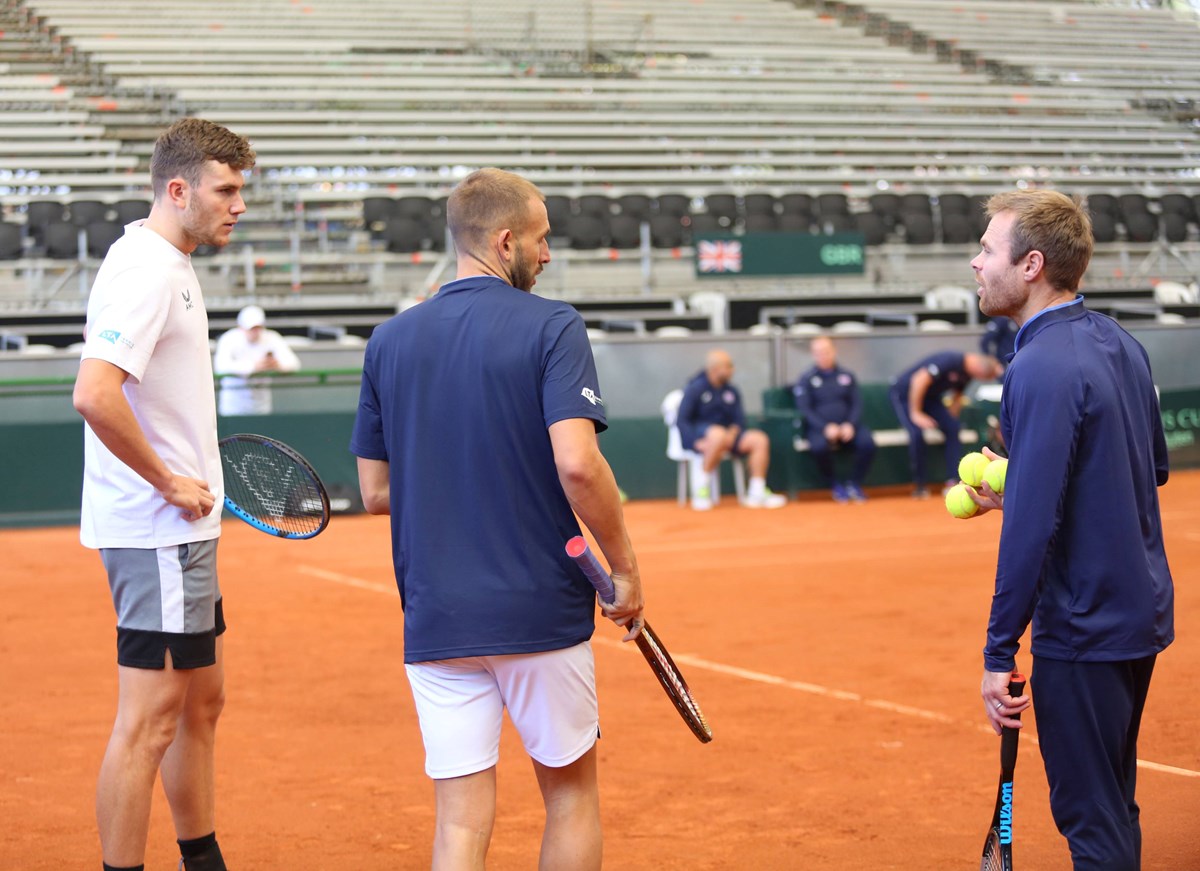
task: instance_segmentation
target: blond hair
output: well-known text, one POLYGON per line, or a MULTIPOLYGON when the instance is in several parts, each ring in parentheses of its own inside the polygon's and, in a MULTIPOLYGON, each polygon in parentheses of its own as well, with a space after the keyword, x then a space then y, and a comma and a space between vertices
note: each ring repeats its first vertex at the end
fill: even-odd
POLYGON ((456 247, 459 251, 477 253, 498 230, 509 229, 515 232, 523 230, 529 220, 529 200, 534 197, 543 202, 544 196, 536 185, 521 176, 495 168, 483 168, 471 173, 454 188, 447 201, 447 223, 456 247))
POLYGON ((204 165, 208 160, 219 162, 239 171, 251 168, 255 165, 256 155, 248 140, 213 122, 196 118, 184 118, 174 123, 159 136, 155 144, 150 167, 152 189, 156 199, 163 195, 171 178, 182 177, 192 186, 198 185, 204 165))
POLYGON ((990 219, 1000 212, 1011 211, 1015 216, 1010 237, 1010 252, 1012 263, 1016 264, 1032 250, 1040 251, 1045 259, 1044 273, 1048 282, 1057 290, 1076 290, 1090 261, 1094 246, 1091 221, 1080 200, 1052 190, 1006 191, 991 197, 986 204, 986 213, 990 219))

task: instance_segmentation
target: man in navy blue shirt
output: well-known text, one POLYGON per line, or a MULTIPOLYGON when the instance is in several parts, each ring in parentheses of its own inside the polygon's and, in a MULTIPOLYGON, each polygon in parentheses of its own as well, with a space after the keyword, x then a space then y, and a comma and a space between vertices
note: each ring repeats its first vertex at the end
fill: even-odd
POLYGON ((590 638, 594 630, 595 591, 564 551, 565 542, 580 531, 576 515, 588 526, 612 569, 617 601, 600 607, 633 638, 641 627, 643 602, 637 563, 626 531, 615 480, 598 447, 597 435, 607 424, 584 322, 569 305, 529 293, 549 257, 550 227, 542 193, 526 179, 489 168, 468 175, 449 196, 446 215, 457 253, 457 276, 429 300, 379 325, 368 343, 351 449, 357 457, 363 502, 370 513, 391 515, 393 561, 404 614, 404 657, 437 797, 434 867, 482 868, 495 818, 495 787, 502 714, 507 709, 533 761, 547 812, 540 867, 599 869, 601 852, 596 756, 598 713, 590 638))
POLYGON ((980 354, 945 351, 928 356, 905 370, 893 382, 888 395, 899 421, 908 433, 910 466, 914 484, 914 498, 928 497, 924 430, 939 430, 944 438, 945 480, 948 487, 958 482, 958 465, 962 455, 959 415, 964 399, 964 393, 971 380, 991 380, 1002 374, 1003 368, 995 358, 980 354))
POLYGON ((862 402, 856 378, 852 372, 838 365, 834 343, 828 336, 821 335, 814 338, 809 346, 815 364, 800 376, 793 387, 794 398, 811 454, 835 501, 842 503, 850 501, 863 502, 866 498, 862 488, 876 450, 871 431, 861 422, 862 402), (847 450, 855 455, 850 478, 843 483, 835 481, 833 450, 847 450))
POLYGON ((786 504, 786 497, 768 490, 765 481, 770 459, 770 442, 766 433, 758 429, 747 429, 740 391, 731 382, 735 365, 727 351, 716 349, 707 354, 705 368, 691 379, 685 387, 677 415, 677 424, 683 446, 701 455, 703 461, 693 468, 692 507, 699 511, 713 508, 709 482, 713 472, 726 455, 746 456, 750 479, 743 505, 754 508, 778 508, 786 504))
POLYGON ((978 500, 983 509, 1004 508, 981 691, 992 728, 1021 727, 1013 716, 1030 704, 1029 694, 1013 699, 1006 690, 1022 634, 1032 620, 1034 710, 1055 823, 1067 839, 1076 871, 1135 871, 1140 868, 1141 832, 1135 794, 1138 731, 1156 657, 1173 639, 1173 585, 1165 554, 1157 489, 1168 480, 1167 449, 1146 351, 1111 318, 1087 310, 1077 288, 1093 251, 1089 217, 1078 203, 1054 191, 1023 191, 997 195, 988 202, 989 225, 972 265, 980 288, 980 310, 986 315, 1008 315, 1020 326, 1001 401, 1001 427, 1010 452, 1005 491, 1000 497, 985 486, 978 500))

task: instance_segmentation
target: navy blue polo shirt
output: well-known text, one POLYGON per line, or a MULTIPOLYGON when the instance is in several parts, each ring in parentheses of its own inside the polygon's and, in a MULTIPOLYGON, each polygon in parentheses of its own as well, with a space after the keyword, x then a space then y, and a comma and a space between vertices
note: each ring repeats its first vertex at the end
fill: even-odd
POLYGON ((963 392, 971 381, 965 367, 965 356, 962 352, 946 351, 936 353, 925 358, 912 366, 899 375, 893 383, 893 390, 899 392, 901 396, 907 397, 912 377, 923 368, 933 378, 925 396, 925 404, 939 401, 943 395, 951 391, 959 393, 963 392))
POLYGON ((1010 452, 996 582, 984 658, 988 671, 1012 669, 1019 639, 1032 618, 1032 654, 1045 658, 1072 661, 1115 661, 1135 659, 1161 652, 1173 639, 1173 585, 1164 549, 1157 490, 1168 478, 1167 449, 1146 351, 1111 318, 1086 310, 1082 295, 1073 302, 1045 310, 1024 324, 1017 336, 1015 357, 1005 374, 1000 426, 1010 452))
POLYGON ((716 425, 727 427, 735 425, 745 432, 745 420, 740 392, 731 383, 719 388, 712 385, 705 372, 701 371, 689 381, 685 387, 678 411, 677 423, 683 445, 689 449, 702 437, 709 426, 716 425))
POLYGON ((797 410, 801 415, 806 427, 819 430, 829 423, 849 423, 858 428, 862 409, 861 396, 854 374, 839 366, 826 370, 813 366, 799 377, 793 387, 793 394, 797 410))
POLYGON ((571 306, 523 292, 494 277, 472 277, 447 283, 434 297, 377 326, 366 348, 360 400, 350 447, 355 456, 389 462, 393 563, 404 612, 404 661, 408 662, 562 649, 590 638, 594 630, 595 591, 565 554, 563 544, 580 530, 558 478, 548 427, 564 419, 588 418, 600 432, 607 426, 585 323, 571 306))

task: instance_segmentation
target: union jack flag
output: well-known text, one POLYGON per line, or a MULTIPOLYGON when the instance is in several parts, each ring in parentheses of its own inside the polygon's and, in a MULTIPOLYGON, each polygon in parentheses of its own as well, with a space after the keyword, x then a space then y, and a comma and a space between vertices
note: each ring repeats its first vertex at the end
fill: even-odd
POLYGON ((700 241, 697 246, 697 251, 699 270, 704 273, 729 272, 742 272, 742 247, 740 241, 734 240, 714 240, 712 241, 700 241))

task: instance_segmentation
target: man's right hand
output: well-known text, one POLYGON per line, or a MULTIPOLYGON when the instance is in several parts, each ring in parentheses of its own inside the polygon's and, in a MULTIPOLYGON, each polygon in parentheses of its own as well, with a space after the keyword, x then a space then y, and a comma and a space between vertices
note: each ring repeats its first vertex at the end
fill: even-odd
POLYGON ((635 639, 644 624, 643 614, 644 604, 640 575, 636 569, 631 573, 615 572, 611 574, 616 596, 613 603, 608 604, 600 600, 600 605, 606 617, 627 630, 622 641, 631 641, 635 639))
POLYGON ((167 502, 180 508, 185 519, 194 521, 210 514, 215 506, 215 497, 206 481, 181 475, 173 475, 169 484, 161 493, 167 502))
POLYGON ((911 419, 915 425, 924 430, 937 429, 937 422, 931 416, 921 411, 916 411, 911 414, 911 419))

